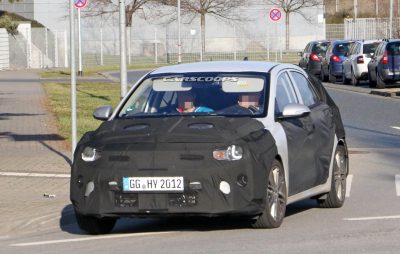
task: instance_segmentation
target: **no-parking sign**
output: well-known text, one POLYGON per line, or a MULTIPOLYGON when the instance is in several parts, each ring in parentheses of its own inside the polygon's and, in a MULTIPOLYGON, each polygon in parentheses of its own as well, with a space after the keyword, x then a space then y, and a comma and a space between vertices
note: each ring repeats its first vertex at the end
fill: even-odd
POLYGON ((281 10, 280 10, 277 8, 272 8, 269 13, 269 17, 271 21, 276 22, 277 22, 282 18, 282 14, 281 10))
POLYGON ((74 0, 74 3, 75 7, 80 9, 81 8, 85 7, 87 4, 87 0, 74 0))

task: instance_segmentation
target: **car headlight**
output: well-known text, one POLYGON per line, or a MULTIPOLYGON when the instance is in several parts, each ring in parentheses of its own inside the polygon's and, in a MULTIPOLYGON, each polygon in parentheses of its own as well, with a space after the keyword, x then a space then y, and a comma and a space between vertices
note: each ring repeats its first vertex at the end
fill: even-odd
POLYGON ((243 155, 243 151, 242 147, 236 145, 232 145, 225 149, 218 149, 213 151, 213 155, 214 159, 218 160, 222 160, 233 161, 242 159, 243 155))
POLYGON ((100 158, 100 154, 99 153, 95 148, 89 147, 85 147, 83 151, 82 152, 81 156, 83 161, 87 162, 91 162, 95 161, 100 158))

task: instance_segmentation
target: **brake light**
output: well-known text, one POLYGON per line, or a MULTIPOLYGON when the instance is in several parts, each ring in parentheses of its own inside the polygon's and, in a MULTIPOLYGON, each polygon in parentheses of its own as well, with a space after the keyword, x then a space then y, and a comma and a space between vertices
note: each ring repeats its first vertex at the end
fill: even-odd
POLYGON ((362 56, 358 56, 357 59, 357 64, 364 64, 364 57, 362 56))
POLYGON ((313 52, 310 56, 310 59, 316 61, 320 61, 319 57, 314 53, 313 52))
POLYGON ((331 61, 337 62, 340 63, 341 61, 339 57, 335 55, 332 55, 331 57, 331 61))
POLYGON ((388 52, 385 50, 382 60, 382 64, 388 64, 388 52))

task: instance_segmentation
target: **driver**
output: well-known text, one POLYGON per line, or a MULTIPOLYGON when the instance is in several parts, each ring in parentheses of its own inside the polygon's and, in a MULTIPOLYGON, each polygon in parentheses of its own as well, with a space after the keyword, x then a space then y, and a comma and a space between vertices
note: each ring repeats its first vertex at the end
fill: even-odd
POLYGON ((177 97, 178 107, 175 109, 180 113, 198 112, 200 113, 213 112, 214 110, 210 108, 204 106, 200 106, 196 107, 194 104, 196 97, 191 91, 186 91, 184 92, 177 92, 177 97))
POLYGON ((238 101, 238 105, 244 108, 256 110, 258 111, 260 108, 260 103, 259 103, 261 95, 260 93, 246 93, 240 95, 238 101))

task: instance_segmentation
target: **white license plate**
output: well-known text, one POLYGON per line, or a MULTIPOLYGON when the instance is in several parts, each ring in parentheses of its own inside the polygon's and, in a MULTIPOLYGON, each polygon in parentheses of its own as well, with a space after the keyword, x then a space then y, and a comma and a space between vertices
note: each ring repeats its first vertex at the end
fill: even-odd
POLYGON ((184 182, 183 177, 123 177, 123 191, 130 192, 184 192, 184 182))

